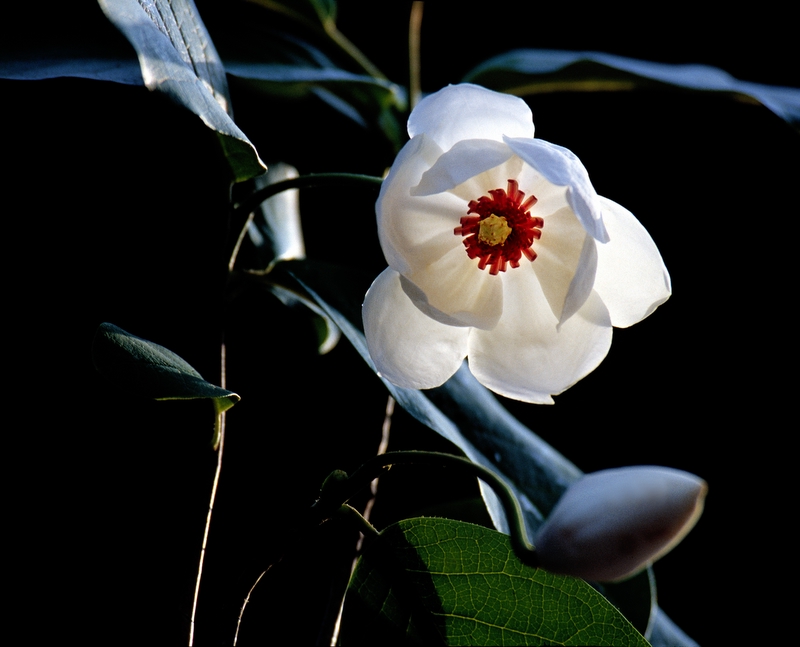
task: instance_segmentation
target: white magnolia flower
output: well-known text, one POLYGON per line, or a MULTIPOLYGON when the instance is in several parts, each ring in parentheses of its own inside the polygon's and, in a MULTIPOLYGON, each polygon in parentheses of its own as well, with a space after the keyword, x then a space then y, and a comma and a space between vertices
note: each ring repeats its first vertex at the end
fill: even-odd
POLYGON ((663 467, 638 466, 605 470, 584 476, 568 488, 538 532, 534 542, 540 565, 550 571, 597 581, 615 581, 632 576, 671 550, 692 529, 702 512, 707 489, 706 482, 691 473, 663 467))
POLYGON ((568 150, 535 138, 531 111, 521 99, 468 84, 449 86, 421 101, 408 121, 410 140, 402 149, 383 184, 376 206, 379 237, 389 267, 377 278, 365 297, 363 316, 368 348, 380 374, 399 386, 424 389, 439 386, 453 374, 468 355, 470 369, 480 382, 497 393, 523 401, 546 403, 597 367, 609 350, 613 326, 627 327, 650 315, 671 293, 669 276, 652 238, 629 211, 596 193, 581 162, 568 150))

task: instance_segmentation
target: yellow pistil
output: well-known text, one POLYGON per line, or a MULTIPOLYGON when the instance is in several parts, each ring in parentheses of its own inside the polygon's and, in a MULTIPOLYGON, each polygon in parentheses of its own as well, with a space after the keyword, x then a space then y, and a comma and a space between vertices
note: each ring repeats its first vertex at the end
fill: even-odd
POLYGON ((480 228, 478 234, 478 239, 483 242, 489 245, 494 246, 504 243, 513 230, 508 224, 505 217, 499 216, 491 214, 480 222, 480 228))

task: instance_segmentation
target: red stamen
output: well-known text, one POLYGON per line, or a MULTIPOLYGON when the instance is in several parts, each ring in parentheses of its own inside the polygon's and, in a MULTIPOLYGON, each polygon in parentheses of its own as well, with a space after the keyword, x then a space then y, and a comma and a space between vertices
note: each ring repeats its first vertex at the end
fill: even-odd
MULTIPOLYGON (((532 248, 533 242, 541 238, 541 229, 544 225, 543 218, 530 216, 529 209, 535 205, 538 200, 534 195, 523 201, 525 193, 519 190, 517 180, 509 179, 507 189, 495 189, 488 191, 489 195, 469 201, 467 214, 460 219, 460 225, 454 229, 454 234, 464 236, 463 242, 469 258, 478 258, 478 268, 483 270, 489 267, 489 274, 494 275, 506 271, 508 264, 513 268, 519 267, 521 257, 525 256, 531 263, 538 255, 532 248), (491 243, 481 239, 479 235, 482 221, 491 216, 495 216, 494 221, 502 217, 511 230, 502 242, 491 243)), ((494 223, 491 221, 485 225, 490 228, 494 223)))

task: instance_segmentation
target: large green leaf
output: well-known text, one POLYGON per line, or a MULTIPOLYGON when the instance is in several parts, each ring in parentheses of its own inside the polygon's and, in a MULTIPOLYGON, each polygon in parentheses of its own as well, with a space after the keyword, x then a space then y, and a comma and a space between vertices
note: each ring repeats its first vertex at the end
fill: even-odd
POLYGON ((213 443, 215 447, 219 441, 220 415, 241 399, 239 395, 208 382, 185 360, 167 348, 136 336, 110 323, 102 323, 96 331, 92 346, 92 355, 96 369, 104 376, 123 389, 133 394, 158 400, 183 400, 208 399, 212 402, 216 416, 213 443))
POLYGON ((232 120, 224 68, 205 28, 191 0, 97 0, 108 18, 126 37, 137 53, 144 83, 149 89, 160 91, 201 118, 203 122, 217 134, 230 168, 233 180, 238 182, 260 175, 266 170, 254 147, 232 120))
MULTIPOLYGON (((581 476, 582 472, 566 458, 512 416, 487 389, 478 383, 466 367, 462 367, 443 387, 424 391, 401 388, 383 380, 387 389, 402 407, 421 422, 451 442, 469 459, 495 472, 505 480, 521 505, 528 533, 531 538, 568 485, 581 476)), ((303 289, 327 313, 371 368, 376 370, 367 350, 361 323, 361 303, 372 278, 352 269, 307 260, 281 262, 269 276, 271 280, 293 289, 303 289)), ((655 605, 655 587, 651 584, 652 572, 649 568, 632 579, 603 588, 638 630, 654 640, 654 645, 690 646, 695 644, 655 605), (657 642, 655 636, 668 637, 668 642, 657 642)), ((501 505, 491 490, 481 484, 481 491, 495 526, 504 533, 509 531, 501 505)))
POLYGON ((402 521, 387 528, 374 540, 360 560, 351 580, 345 600, 340 643, 346 647, 352 644, 473 645, 615 645, 648 646, 647 641, 614 606, 582 580, 556 575, 523 565, 514 555, 507 537, 501 533, 463 522, 433 518, 417 518, 402 521))
POLYGON ((739 80, 718 68, 696 64, 684 65, 657 63, 597 52, 524 49, 509 52, 489 59, 468 73, 462 80, 519 96, 558 91, 624 91, 645 88, 671 88, 685 91, 722 93, 734 98, 757 101, 794 126, 800 128, 800 89, 771 86, 739 80))

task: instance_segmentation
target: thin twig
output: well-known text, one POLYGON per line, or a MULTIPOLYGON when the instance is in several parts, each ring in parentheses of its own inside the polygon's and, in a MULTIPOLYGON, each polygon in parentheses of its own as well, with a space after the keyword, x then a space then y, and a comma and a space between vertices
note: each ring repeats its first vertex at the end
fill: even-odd
MULTIPOLYGON (((392 417, 394 412, 395 400, 390 394, 387 399, 384 419, 381 430, 381 439, 377 453, 378 455, 385 454, 388 448, 392 417)), ((372 509, 374 505, 377 493, 378 479, 376 478, 370 484, 371 497, 366 503, 363 515, 364 520, 368 523, 372 509)), ((335 647, 338 641, 344 605, 344 597, 341 602, 330 643, 331 647, 335 647)), ((361 532, 356 547, 356 555, 353 560, 351 568, 351 576, 355 569, 359 555, 363 546, 365 534, 361 532)))
MULTIPOLYGON (((225 412, 221 411, 219 415, 219 439, 217 451, 217 461, 211 493, 199 560, 198 569, 191 614, 189 639, 188 646, 192 647, 194 638, 196 613, 199 598, 200 586, 213 509, 221 472, 225 434, 225 412)), ((220 350, 221 360, 221 373, 220 386, 225 389, 225 344, 223 343, 220 350)))
POLYGON ((424 1, 419 0, 415 0, 412 4, 410 16, 409 29, 409 100, 411 110, 415 107, 421 98, 421 58, 420 54, 421 32, 421 27, 424 1))
MULTIPOLYGON (((390 394, 387 399, 381 439, 377 453, 378 455, 385 454, 388 449, 390 428, 395 404, 394 399, 390 394)), ((379 479, 375 478, 370 485, 370 489, 371 495, 365 506, 363 515, 366 520, 369 521, 372 509, 376 500, 379 479)), ((356 549, 358 555, 363 545, 364 537, 363 532, 359 537, 356 549)), ((352 566, 355 568, 356 559, 352 566)))
POLYGON ((267 569, 262 572, 255 581, 249 590, 245 599, 244 600, 238 617, 236 629, 233 641, 233 647, 235 647, 237 643, 240 626, 245 608, 249 601, 252 593, 255 588, 264 576, 272 567, 271 564, 267 569))
POLYGON ((232 252, 228 262, 228 271, 233 272, 237 257, 250 225, 254 221, 255 211, 250 211, 244 224, 240 230, 232 252))

